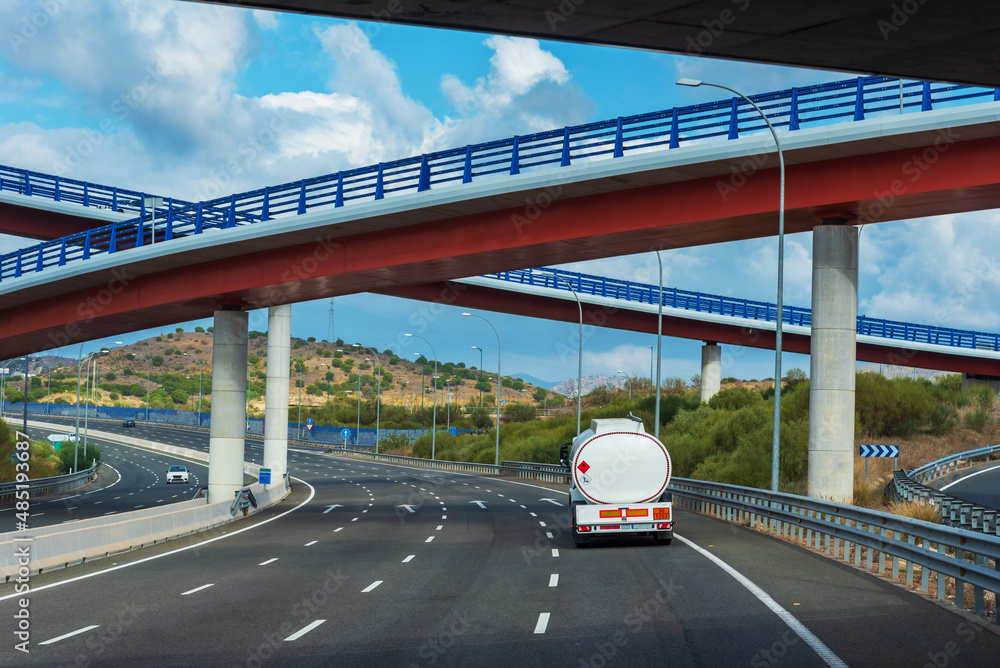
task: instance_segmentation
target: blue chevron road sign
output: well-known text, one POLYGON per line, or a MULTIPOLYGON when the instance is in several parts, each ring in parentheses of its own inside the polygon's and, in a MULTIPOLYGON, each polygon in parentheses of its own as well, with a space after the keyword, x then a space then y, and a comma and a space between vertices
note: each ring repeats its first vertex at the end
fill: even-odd
POLYGON ((899 447, 894 445, 859 445, 859 453, 861 457, 886 457, 897 458, 899 455, 899 447))

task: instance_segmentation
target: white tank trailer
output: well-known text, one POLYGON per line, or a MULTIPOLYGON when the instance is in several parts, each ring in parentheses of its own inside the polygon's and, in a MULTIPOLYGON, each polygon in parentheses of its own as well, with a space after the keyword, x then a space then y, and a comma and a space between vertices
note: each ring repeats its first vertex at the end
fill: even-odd
POLYGON ((569 494, 574 541, 578 547, 589 543, 592 538, 631 535, 652 536, 657 544, 671 544, 674 523, 671 496, 667 490, 671 473, 670 455, 663 443, 646 432, 640 419, 630 415, 626 418, 597 419, 570 444, 565 444, 563 460, 569 468, 571 483, 569 494))

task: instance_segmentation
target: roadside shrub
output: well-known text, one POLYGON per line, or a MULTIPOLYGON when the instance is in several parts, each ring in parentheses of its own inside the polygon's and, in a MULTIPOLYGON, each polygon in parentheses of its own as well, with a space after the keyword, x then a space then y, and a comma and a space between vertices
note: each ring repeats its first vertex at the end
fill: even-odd
POLYGON ((856 382, 856 410, 862 432, 875 437, 908 437, 929 422, 934 406, 930 384, 905 378, 890 380, 874 372, 857 373, 856 382))
POLYGON ((965 417, 965 426, 979 433, 983 433, 984 430, 988 421, 988 415, 987 411, 980 408, 969 412, 965 417))

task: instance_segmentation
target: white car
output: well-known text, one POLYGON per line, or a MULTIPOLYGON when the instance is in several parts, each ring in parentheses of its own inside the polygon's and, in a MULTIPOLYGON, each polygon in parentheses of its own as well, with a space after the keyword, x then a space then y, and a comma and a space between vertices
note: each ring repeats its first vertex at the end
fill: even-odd
POLYGON ((166 476, 167 485, 173 482, 182 482, 186 484, 189 483, 189 473, 185 466, 181 465, 174 465, 169 467, 166 476))

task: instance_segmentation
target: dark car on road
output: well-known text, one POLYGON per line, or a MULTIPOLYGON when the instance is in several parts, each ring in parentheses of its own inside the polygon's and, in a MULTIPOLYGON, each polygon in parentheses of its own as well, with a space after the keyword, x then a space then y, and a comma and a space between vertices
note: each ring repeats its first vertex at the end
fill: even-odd
POLYGON ((122 424, 123 429, 124 428, 135 428, 136 424, 134 420, 125 420, 122 424))

